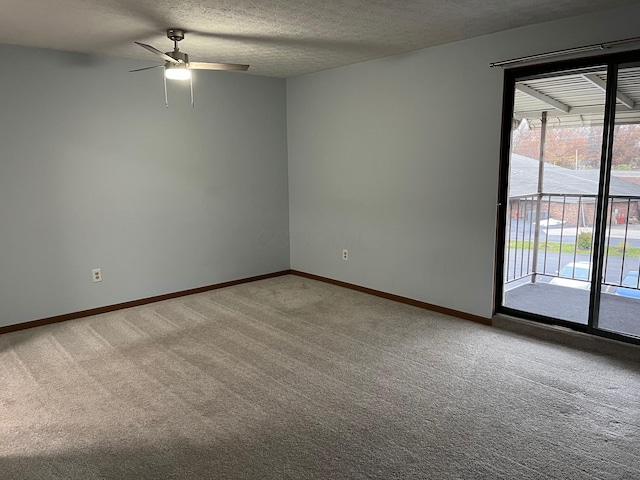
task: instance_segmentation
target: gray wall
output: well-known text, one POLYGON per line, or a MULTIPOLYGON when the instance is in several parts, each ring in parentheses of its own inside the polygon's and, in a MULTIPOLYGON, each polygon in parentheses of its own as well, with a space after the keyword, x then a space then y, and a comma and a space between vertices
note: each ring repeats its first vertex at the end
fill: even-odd
POLYGON ((281 270, 289 268, 286 120, 286 88, 284 80, 221 72, 198 72, 195 83, 196 109, 188 107, 188 87, 170 89, 170 108, 165 110, 161 72, 156 70, 132 74, 127 70, 146 65, 142 62, 0 45, 4 66, 0 71, 0 326, 7 325, 281 270), (91 268, 102 267, 104 282, 92 284, 91 268))
POLYGON ((502 71, 488 68, 488 62, 534 53, 640 35, 640 6, 520 29, 287 80, 281 80, 221 72, 200 72, 196 79, 196 109, 189 108, 187 88, 171 88, 169 110, 164 108, 160 72, 126 73, 141 62, 0 45, 0 54, 9 68, 0 68, 0 326, 281 270, 290 267, 487 317, 492 312, 495 223, 502 86, 502 71), (89 270, 101 266, 105 281, 92 284, 89 270), (340 260, 342 248, 349 248, 350 261, 340 260))
POLYGON ((291 257, 292 268, 408 297, 484 317, 492 315, 494 265, 503 71, 487 67, 490 62, 575 46, 640 36, 640 6, 548 23, 291 79, 287 83, 291 257), (349 261, 340 260, 343 247, 349 249, 349 261))

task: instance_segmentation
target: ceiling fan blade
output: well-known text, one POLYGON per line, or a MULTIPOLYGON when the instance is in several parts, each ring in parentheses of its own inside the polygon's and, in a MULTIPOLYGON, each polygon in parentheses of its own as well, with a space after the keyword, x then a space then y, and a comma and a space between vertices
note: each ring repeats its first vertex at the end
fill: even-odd
POLYGON ((169 63, 177 64, 182 63, 177 60, 164 53, 157 49, 149 45, 139 42, 134 42, 134 43, 157 55, 166 61, 171 62, 169 63))
POLYGON ((162 67, 165 65, 154 65, 156 66, 147 67, 131 70, 128 72, 135 72, 152 69, 162 67))
POLYGON ((213 70, 236 71, 246 71, 249 69, 249 65, 235 64, 217 63, 195 62, 190 62, 188 66, 192 69, 203 70, 213 70))

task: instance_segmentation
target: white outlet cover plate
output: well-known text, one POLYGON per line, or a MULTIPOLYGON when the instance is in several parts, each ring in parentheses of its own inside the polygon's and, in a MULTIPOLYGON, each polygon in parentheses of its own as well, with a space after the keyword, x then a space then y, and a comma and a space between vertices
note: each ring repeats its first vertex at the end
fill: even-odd
POLYGON ((93 269, 92 271, 92 275, 93 281, 94 283, 103 281, 102 280, 102 278, 101 269, 93 269))

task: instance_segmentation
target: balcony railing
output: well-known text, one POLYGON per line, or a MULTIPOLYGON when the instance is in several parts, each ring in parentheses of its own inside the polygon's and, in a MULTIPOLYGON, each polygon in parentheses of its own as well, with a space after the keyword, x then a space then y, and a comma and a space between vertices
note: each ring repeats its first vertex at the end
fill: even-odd
MULTIPOLYGON (((596 195, 589 195, 544 193, 509 197, 509 217, 507 223, 506 270, 505 284, 528 278, 535 282, 539 276, 546 278, 560 277, 587 281, 591 274, 594 226, 596 218, 596 195), (584 267, 590 271, 588 277, 584 278, 584 267)), ((628 273, 640 270, 640 226, 639 217, 640 197, 630 196, 610 196, 608 200, 608 216, 606 222, 603 285, 614 287, 623 286, 640 290, 639 280, 634 281, 635 285, 629 285, 628 273)))

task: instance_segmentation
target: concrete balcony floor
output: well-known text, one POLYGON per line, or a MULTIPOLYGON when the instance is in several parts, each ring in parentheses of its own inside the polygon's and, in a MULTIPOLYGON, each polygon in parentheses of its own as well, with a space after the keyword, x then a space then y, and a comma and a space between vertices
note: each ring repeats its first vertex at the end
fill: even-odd
MULTIPOLYGON (((521 311, 542 315, 584 325, 587 325, 590 291, 554 285, 547 283, 525 283, 506 292, 504 306, 521 311)), ((640 338, 640 299, 629 298, 602 292, 598 328, 628 336, 640 338)))

